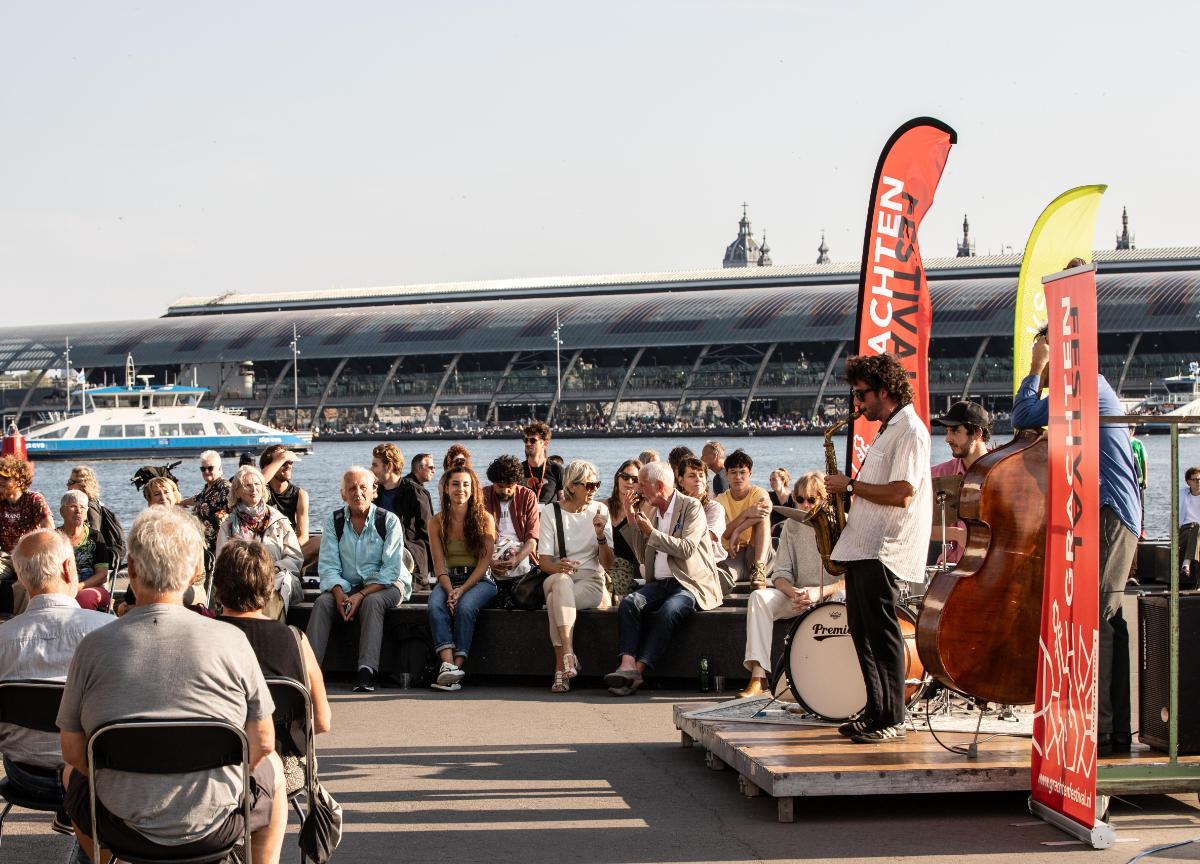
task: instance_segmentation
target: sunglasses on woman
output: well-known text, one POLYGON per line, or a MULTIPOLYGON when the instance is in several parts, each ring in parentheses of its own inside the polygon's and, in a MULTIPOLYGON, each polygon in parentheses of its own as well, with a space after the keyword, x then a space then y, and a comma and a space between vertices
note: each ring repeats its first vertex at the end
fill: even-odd
POLYGON ((593 481, 591 482, 581 482, 574 484, 584 488, 588 491, 594 492, 598 490, 601 484, 598 482, 593 481))
POLYGON ((816 505, 821 499, 817 497, 802 497, 797 500, 808 503, 810 505, 816 505))
POLYGON ((629 473, 622 473, 617 476, 623 481, 636 483, 639 479, 638 475, 629 473))

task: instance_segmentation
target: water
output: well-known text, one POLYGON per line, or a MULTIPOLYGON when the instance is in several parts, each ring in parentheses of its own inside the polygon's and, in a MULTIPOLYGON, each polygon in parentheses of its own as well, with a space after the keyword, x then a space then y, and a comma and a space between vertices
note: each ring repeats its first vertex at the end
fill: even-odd
MULTIPOLYGON (((369 466, 374 443, 322 442, 293 469, 294 481, 308 490, 314 526, 340 503, 340 474, 351 465, 369 466)), ((550 450, 568 461, 582 457, 598 466, 602 487, 597 497, 608 497, 615 471, 623 460, 634 458, 644 449, 656 449, 662 458, 676 445, 684 444, 699 454, 705 440, 701 437, 665 438, 664 437, 565 439, 552 443, 550 450)), ((750 454, 755 463, 754 478, 757 484, 767 488, 769 473, 777 467, 786 467, 794 479, 809 470, 824 470, 825 461, 822 438, 812 436, 783 436, 731 439, 724 441, 728 452, 740 447, 750 454)), ((1148 538, 1168 538, 1170 490, 1166 475, 1170 462, 1169 435, 1143 436, 1141 440, 1146 449, 1150 482, 1147 492, 1145 527, 1148 538)), ((103 499, 127 524, 145 505, 140 493, 129 482, 134 472, 147 462, 140 460, 111 460, 91 463, 100 480, 103 499)), ((45 494, 55 514, 72 464, 65 462, 36 462, 34 488, 45 494)), ((473 456, 473 463, 481 478, 493 458, 506 453, 523 458, 522 442, 517 439, 465 440, 473 456)), ((198 457, 185 460, 175 471, 185 498, 201 489, 198 457)), ((418 452, 431 452, 438 466, 450 442, 444 441, 399 442, 409 464, 418 452)), ((1180 470, 1200 463, 1200 437, 1180 438, 1180 470)), ((935 464, 951 457, 941 437, 934 439, 932 457, 935 464)), ((236 469, 236 459, 224 459, 224 473, 228 478, 236 469)), ((438 491, 431 485, 434 507, 438 507, 438 491)), ((839 455, 844 440, 839 438, 839 455)))

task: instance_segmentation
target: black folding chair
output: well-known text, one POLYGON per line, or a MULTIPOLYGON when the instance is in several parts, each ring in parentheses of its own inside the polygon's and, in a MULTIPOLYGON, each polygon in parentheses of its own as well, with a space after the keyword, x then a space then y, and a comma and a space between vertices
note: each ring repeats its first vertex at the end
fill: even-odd
MULTIPOLYGON (((279 676, 270 676, 265 679, 275 707, 273 716, 276 738, 276 749, 282 758, 285 754, 281 749, 281 741, 292 741, 296 746, 301 743, 295 739, 293 726, 298 722, 303 723, 303 748, 305 783, 304 788, 290 795, 288 800, 303 826, 306 811, 311 812, 315 796, 316 771, 313 710, 311 696, 305 685, 291 678, 279 676), (302 810, 300 801, 301 796, 305 797, 306 807, 302 810)), ((307 860, 302 850, 301 864, 307 860)))
POLYGON ((114 553, 113 560, 110 565, 106 586, 109 596, 108 608, 100 610, 111 614, 115 612, 117 601, 115 594, 115 587, 119 569, 122 562, 120 556, 114 553))
MULTIPOLYGON (((94 847, 91 861, 100 864, 101 838, 97 823, 97 796, 95 779, 99 770, 113 770, 154 775, 190 773, 240 765, 242 772, 243 847, 242 861, 251 861, 250 811, 251 807, 249 744, 243 729, 223 721, 198 718, 173 721, 134 719, 106 724, 91 734, 87 746, 87 763, 89 767, 89 802, 94 847)), ((119 859, 130 864, 208 864, 224 860, 240 845, 235 841, 224 848, 203 856, 183 858, 166 851, 162 857, 150 857, 117 848, 107 843, 112 853, 109 864, 119 859)))
MULTIPOLYGON (((64 682, 32 680, 0 681, 0 721, 34 731, 58 734, 56 719, 64 688, 64 682)), ((0 817, 0 843, 3 838, 3 823, 13 806, 43 812, 55 812, 63 807, 62 794, 51 795, 16 784, 9 776, 0 780, 0 796, 6 802, 0 817)), ((44 770, 48 776, 55 776, 58 769, 40 769, 30 766, 28 770, 39 773, 44 770)))

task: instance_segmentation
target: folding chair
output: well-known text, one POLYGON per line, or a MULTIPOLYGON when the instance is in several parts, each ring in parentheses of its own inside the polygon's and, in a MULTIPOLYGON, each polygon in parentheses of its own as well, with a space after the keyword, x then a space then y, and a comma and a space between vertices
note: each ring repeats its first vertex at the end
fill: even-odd
MULTIPOLYGON (((305 685, 291 678, 279 676, 270 676, 265 679, 275 707, 273 718, 276 736, 276 749, 282 758, 284 754, 280 749, 280 741, 294 738, 292 726, 298 719, 302 720, 304 741, 303 746, 305 781, 304 788, 290 795, 288 800, 303 826, 305 812, 301 807, 299 799, 303 795, 306 800, 306 809, 310 814, 315 798, 316 771, 313 710, 310 693, 305 685)), ((301 864, 307 860, 302 850, 301 864)))
MULTIPOLYGON (((64 682, 24 680, 0 682, 0 721, 34 731, 58 734, 56 720, 64 687, 64 682)), ((55 812, 63 807, 62 795, 50 795, 18 785, 8 776, 0 781, 0 796, 6 802, 0 817, 0 843, 3 838, 3 822, 13 806, 44 812, 55 812)))
POLYGON ((119 555, 113 554, 113 560, 110 565, 106 586, 109 596, 109 604, 107 609, 99 610, 112 614, 115 612, 117 601, 115 595, 115 587, 119 569, 122 562, 119 555))
MULTIPOLYGON (((189 773, 240 765, 242 772, 243 847, 242 861, 251 861, 251 834, 249 825, 251 807, 249 745, 243 729, 223 721, 198 718, 172 721, 134 719, 106 724, 92 733, 87 744, 87 763, 89 767, 89 804, 94 848, 92 858, 93 864, 100 864, 101 838, 97 823, 96 771, 113 770, 153 775, 189 773)), ((179 857, 167 850, 162 857, 149 857, 110 846, 110 864, 118 859, 129 864, 207 864, 222 861, 239 845, 235 840, 225 848, 203 856, 179 857)))

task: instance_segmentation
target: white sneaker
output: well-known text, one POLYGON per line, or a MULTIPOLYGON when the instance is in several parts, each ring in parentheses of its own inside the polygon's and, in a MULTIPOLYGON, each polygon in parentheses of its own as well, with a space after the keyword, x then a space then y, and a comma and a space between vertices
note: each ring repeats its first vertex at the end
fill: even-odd
POLYGON ((448 692, 453 692, 460 691, 462 687, 461 683, 442 684, 436 682, 431 685, 431 689, 448 692))
POLYGON ((440 685, 448 685, 460 683, 466 673, 455 664, 448 662, 442 662, 436 678, 436 683, 440 685))

